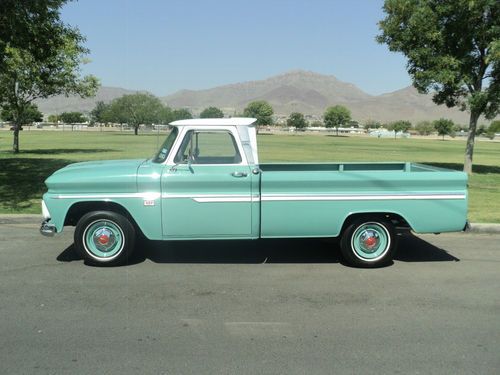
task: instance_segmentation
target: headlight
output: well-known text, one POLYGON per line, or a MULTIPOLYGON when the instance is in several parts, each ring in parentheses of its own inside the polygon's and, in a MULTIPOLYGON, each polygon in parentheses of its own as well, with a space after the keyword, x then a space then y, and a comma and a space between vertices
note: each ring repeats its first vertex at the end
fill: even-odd
POLYGON ((49 211, 44 201, 42 199, 42 214, 44 218, 44 219, 48 219, 51 218, 50 212, 49 211))

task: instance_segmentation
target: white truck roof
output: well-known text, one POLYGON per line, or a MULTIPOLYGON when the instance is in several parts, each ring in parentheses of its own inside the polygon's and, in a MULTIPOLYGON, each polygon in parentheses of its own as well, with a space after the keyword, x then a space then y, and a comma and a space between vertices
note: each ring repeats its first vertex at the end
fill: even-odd
POLYGON ((200 119, 196 119, 178 120, 170 123, 170 125, 177 126, 250 126, 257 121, 255 118, 243 118, 236 117, 232 118, 218 118, 200 119))
POLYGON ((222 118, 177 120, 169 124, 175 126, 182 127, 181 134, 183 138, 185 132, 193 129, 205 127, 205 125, 208 129, 223 129, 231 131, 231 129, 236 132, 239 137, 243 150, 247 158, 248 163, 254 165, 258 165, 259 161, 258 157, 256 132, 255 123, 257 120, 254 118, 222 118))

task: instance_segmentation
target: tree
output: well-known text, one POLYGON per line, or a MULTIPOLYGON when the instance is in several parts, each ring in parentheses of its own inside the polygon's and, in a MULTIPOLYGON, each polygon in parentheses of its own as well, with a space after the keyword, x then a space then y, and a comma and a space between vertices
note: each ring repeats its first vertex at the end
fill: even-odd
POLYGON ((337 105, 332 107, 327 108, 324 114, 324 123, 327 128, 336 128, 337 137, 338 135, 338 128, 343 125, 347 124, 351 119, 351 113, 348 108, 341 105, 337 105))
MULTIPOLYGON (((38 122, 43 121, 43 115, 38 109, 37 105, 31 104, 26 107, 25 111, 23 111, 22 116, 17 118, 17 121, 21 130, 23 125, 28 125, 34 122, 38 122)), ((16 115, 14 111, 7 107, 1 111, 1 117, 3 120, 12 122, 16 121, 16 115)))
POLYGON ((445 104, 449 107, 457 106, 462 110, 468 110, 470 114, 469 123, 469 130, 464 159, 464 172, 472 173, 473 150, 478 118, 483 115, 488 118, 493 118, 499 113, 500 105, 500 2, 496 0, 386 0, 383 7, 386 16, 379 24, 381 35, 377 36, 378 42, 387 44, 391 51, 401 52, 408 58, 407 69, 413 81, 413 85, 422 93, 433 92, 433 101, 438 104, 445 104))
POLYGON ((224 116, 224 114, 221 109, 211 106, 212 107, 205 108, 200 114, 200 118, 223 118, 224 116))
POLYGON ((310 127, 320 127, 318 128, 324 127, 324 123, 323 122, 319 120, 316 120, 311 122, 310 127))
MULTIPOLYGON (((0 77, 0 107, 9 109, 14 115, 14 129, 13 152, 19 153, 19 132, 24 113, 35 99, 44 98, 60 94, 68 95, 75 94, 85 98, 94 95, 98 87, 98 80, 92 76, 80 77, 80 65, 86 62, 84 58, 88 51, 83 45, 85 39, 76 28, 72 28, 66 25, 60 20, 59 8, 65 1, 51 1, 47 0, 38 2, 36 6, 51 16, 47 18, 47 28, 39 29, 38 25, 33 25, 37 17, 24 16, 20 18, 26 28, 34 28, 25 34, 29 36, 28 41, 17 40, 17 35, 11 35, 9 39, 2 39, 2 47, 0 77), (48 39, 47 51, 41 52, 37 49, 43 47, 44 43, 38 44, 39 39, 43 40, 48 39), (32 34, 32 30, 38 30, 41 34, 32 34), (52 34, 46 36, 47 31, 52 34)), ((6 6, 8 14, 12 13, 12 6, 22 13, 26 2, 14 2, 9 0, 2 3, 2 7, 6 6)), ((17 19, 3 20, 3 15, 0 11, 2 22, 17 23, 17 19)), ((24 37, 25 33, 21 32, 19 37, 24 37)), ((17 29, 18 25, 12 28, 17 29)))
POLYGON ((72 130, 74 129, 74 125, 83 123, 87 120, 81 112, 64 112, 59 115, 59 120, 66 124, 71 124, 72 126, 72 130))
POLYGON ((303 131, 305 130, 308 124, 303 114, 297 112, 292 112, 287 120, 287 126, 290 127, 294 127, 296 130, 303 131))
POLYGON ((176 109, 172 111, 172 121, 187 119, 191 119, 193 118, 192 114, 189 110, 185 108, 180 108, 182 109, 176 109))
POLYGON ((378 129, 383 126, 382 125, 379 121, 371 120, 367 120, 364 125, 364 129, 368 131, 368 130, 373 129, 378 129))
POLYGON ((90 119, 92 124, 97 123, 104 123, 108 122, 109 112, 109 105, 106 104, 102 101, 97 101, 96 105, 92 111, 90 113, 90 119))
POLYGON ((273 125, 273 119, 272 117, 274 113, 272 106, 268 102, 262 100, 254 101, 248 104, 244 110, 243 115, 246 117, 257 118, 256 125, 258 126, 269 125, 273 125))
POLYGON ((411 123, 408 121, 403 120, 399 120, 391 123, 387 125, 388 130, 393 131, 394 131, 394 136, 396 140, 397 137, 397 133, 404 133, 408 131, 411 127, 411 123))
POLYGON ((160 122, 162 113, 164 106, 158 98, 148 93, 136 93, 123 96, 115 99, 110 103, 109 108, 105 118, 112 122, 120 123, 121 124, 126 123, 134 128, 134 134, 138 136, 138 129, 141 124, 150 125, 160 122))
MULTIPOLYGON (((76 29, 72 29, 63 23, 60 18, 59 10, 68 0, 40 0, 34 1, 2 0, 0 3, 0 56, 4 57, 7 47, 23 50, 29 54, 37 61, 42 61, 49 60, 53 57, 58 55, 60 47, 65 44, 65 40, 67 35, 76 31, 76 29)), ((7 67, 6 60, 0 57, 0 75, 7 67)))
POLYGON ((455 126, 452 120, 442 118, 433 122, 433 125, 438 134, 439 135, 443 137, 442 139, 444 140, 444 136, 447 135, 454 136, 454 128, 455 126))
POLYGON ((415 130, 419 133, 417 134, 422 135, 426 136, 431 134, 435 129, 433 125, 430 121, 422 121, 418 123, 417 123, 415 127, 415 130))
POLYGON ((500 120, 495 120, 497 121, 493 121, 489 126, 486 132, 487 137, 493 140, 495 137, 496 133, 500 133, 500 120))
POLYGON ((173 121, 174 121, 174 116, 173 112, 171 108, 167 106, 163 106, 162 111, 161 109, 159 123, 166 125, 173 121))
POLYGON ((58 123, 60 119, 59 120, 59 115, 55 114, 52 114, 48 116, 48 122, 53 123, 58 123))

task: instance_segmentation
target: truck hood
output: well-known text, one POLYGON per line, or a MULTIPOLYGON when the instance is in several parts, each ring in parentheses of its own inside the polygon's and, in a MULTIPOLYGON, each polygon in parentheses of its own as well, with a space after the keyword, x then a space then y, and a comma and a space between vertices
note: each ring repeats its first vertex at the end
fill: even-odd
POLYGON ((140 166, 146 160, 142 159, 133 159, 131 160, 119 160, 99 161, 83 162, 71 164, 53 173, 45 182, 46 185, 51 193, 57 193, 61 194, 68 193, 135 192, 138 190, 136 181, 137 171, 140 166))

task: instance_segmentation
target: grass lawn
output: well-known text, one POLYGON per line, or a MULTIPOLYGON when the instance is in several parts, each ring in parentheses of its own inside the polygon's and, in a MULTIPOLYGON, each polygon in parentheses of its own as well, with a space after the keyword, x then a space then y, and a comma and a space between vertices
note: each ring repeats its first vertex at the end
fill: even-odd
MULTIPOLYGON (((45 190, 44 179, 54 171, 69 163, 90 160, 137 158, 145 158, 151 156, 164 139, 165 135, 144 134, 137 136, 127 133, 109 132, 79 132, 23 131, 20 137, 21 154, 15 156, 10 152, 12 140, 12 131, 0 131, 0 213, 40 213, 40 197, 45 190)), ((390 139, 383 139, 364 137, 340 137, 321 135, 259 135, 258 139, 261 162, 288 161, 406 161, 421 162, 461 170, 465 145, 464 140, 390 139)), ((477 141, 475 149, 474 158, 474 173, 470 179, 469 219, 473 222, 489 222, 500 223, 500 142, 477 141)))

